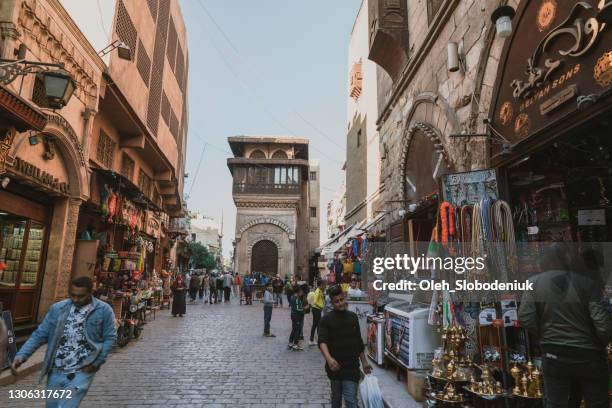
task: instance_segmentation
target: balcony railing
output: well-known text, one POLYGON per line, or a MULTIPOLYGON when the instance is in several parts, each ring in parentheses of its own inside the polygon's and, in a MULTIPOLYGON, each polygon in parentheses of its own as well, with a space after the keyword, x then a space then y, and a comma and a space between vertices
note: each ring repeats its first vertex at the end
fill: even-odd
POLYGON ((186 218, 171 218, 170 221, 168 228, 168 231, 178 233, 187 233, 189 228, 189 224, 186 218))
POLYGON ((234 182, 233 187, 233 193, 254 194, 300 194, 300 184, 278 184, 274 183, 264 184, 257 184, 238 182, 234 182))

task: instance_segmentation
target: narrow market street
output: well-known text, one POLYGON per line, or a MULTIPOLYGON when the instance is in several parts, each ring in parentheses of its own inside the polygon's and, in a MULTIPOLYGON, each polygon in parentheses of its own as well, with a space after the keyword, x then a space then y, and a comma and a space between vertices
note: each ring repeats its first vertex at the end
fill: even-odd
MULTIPOLYGON (((97 375, 82 405, 87 408, 102 407, 202 407, 324 407, 329 406, 329 384, 323 369, 323 360, 317 348, 306 346, 304 351, 295 352, 285 349, 290 329, 289 308, 273 309, 272 330, 278 338, 262 338, 263 314, 260 302, 250 306, 240 306, 235 298, 231 304, 203 305, 189 305, 185 318, 173 318, 167 310, 157 313, 156 320, 147 324, 142 339, 130 342, 125 348, 115 350, 97 375)), ((11 385, 0 388, 0 407, 38 407, 44 405, 43 401, 25 400, 9 400, 8 390, 43 388, 37 385, 38 372, 11 385)), ((310 328, 311 319, 307 317, 305 330, 310 328)))

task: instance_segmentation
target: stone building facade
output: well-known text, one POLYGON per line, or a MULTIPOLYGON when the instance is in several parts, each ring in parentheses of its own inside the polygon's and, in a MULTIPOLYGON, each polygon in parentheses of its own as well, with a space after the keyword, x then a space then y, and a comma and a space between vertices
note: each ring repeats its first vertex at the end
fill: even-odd
POLYGON ((238 136, 227 139, 235 157, 228 159, 228 166, 233 176, 233 198, 237 208, 235 238, 234 270, 242 275, 252 272, 261 272, 269 275, 296 276, 306 279, 309 272, 309 261, 319 243, 319 203, 314 201, 320 192, 310 190, 318 185, 319 174, 316 166, 312 166, 315 175, 311 175, 308 154, 308 140, 289 137, 256 137, 238 136))
POLYGON ((369 58, 380 66, 378 78, 378 98, 379 116, 377 124, 380 133, 381 181, 387 214, 385 221, 389 227, 400 219, 400 210, 416 211, 438 193, 439 178, 446 172, 459 172, 481 169, 487 166, 488 140, 481 137, 450 137, 457 134, 484 134, 487 130, 483 120, 487 119, 504 39, 495 35, 495 28, 490 19, 491 13, 499 4, 483 0, 463 0, 397 1, 369 0, 370 42, 369 58), (447 49, 450 42, 458 43, 461 69, 450 73, 447 63, 447 49))

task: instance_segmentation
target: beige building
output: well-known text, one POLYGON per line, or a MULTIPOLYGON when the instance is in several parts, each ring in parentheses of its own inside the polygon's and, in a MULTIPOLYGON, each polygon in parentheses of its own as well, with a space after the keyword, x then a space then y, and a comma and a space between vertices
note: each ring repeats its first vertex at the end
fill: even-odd
POLYGON ((319 242, 319 223, 318 182, 319 178, 318 167, 314 163, 311 170, 309 159, 308 140, 294 137, 244 136, 237 136, 227 139, 235 157, 228 159, 228 165, 233 177, 233 196, 237 211, 236 219, 234 267, 238 273, 261 272, 270 275, 278 274, 282 276, 293 275, 304 279, 308 278, 310 261, 319 242))
POLYGON ((191 242, 198 242, 208 248, 209 252, 213 253, 217 257, 221 257, 222 253, 222 237, 223 237, 219 223, 211 217, 207 217, 197 212, 189 214, 189 238, 191 242))

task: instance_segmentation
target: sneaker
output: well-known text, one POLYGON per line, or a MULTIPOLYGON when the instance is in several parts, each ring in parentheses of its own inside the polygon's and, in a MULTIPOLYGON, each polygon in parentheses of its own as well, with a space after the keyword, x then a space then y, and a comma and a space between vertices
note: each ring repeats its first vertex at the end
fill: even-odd
POLYGON ((309 341, 309 346, 316 346, 317 344, 317 342, 313 341, 309 341))
POLYGON ((269 333, 268 334, 264 334, 265 337, 277 337, 273 334, 269 333))
POLYGON ((293 348, 293 350, 298 351, 303 351, 303 348, 298 345, 294 345, 293 348))
POLYGON ((288 344, 287 348, 288 350, 292 350, 294 349, 294 345, 292 344, 288 344))

